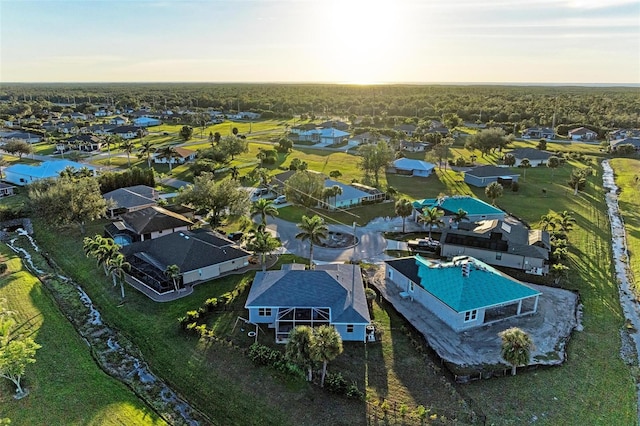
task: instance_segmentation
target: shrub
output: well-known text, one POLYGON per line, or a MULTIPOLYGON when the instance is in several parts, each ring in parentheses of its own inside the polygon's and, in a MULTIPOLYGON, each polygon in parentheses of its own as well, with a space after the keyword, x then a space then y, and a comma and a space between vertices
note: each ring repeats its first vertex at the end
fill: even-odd
POLYGON ((282 360, 283 356, 280 352, 258 343, 253 343, 249 349, 248 356, 255 364, 260 365, 275 365, 276 362, 282 360))
POLYGON ((225 293, 221 295, 221 297, 223 304, 228 304, 232 302, 234 297, 232 293, 228 292, 225 293))
POLYGON ((350 385, 349 386, 347 390, 346 395, 351 398, 362 400, 364 399, 364 393, 360 390, 355 382, 350 385))
POLYGON ((336 373, 334 374, 328 373, 325 379, 325 385, 328 390, 333 393, 340 394, 346 394, 348 389, 347 383, 341 373, 336 373))
POLYGON ((459 167, 464 167, 466 164, 466 162, 464 158, 462 157, 458 157, 455 161, 455 165, 459 167))
POLYGON ((515 181, 511 183, 511 188, 513 192, 518 192, 519 188, 519 183, 515 181))
POLYGON ((7 264, 5 263, 0 263, 0 274, 2 274, 6 272, 8 268, 7 264))
POLYGON ((187 322, 195 322, 200 317, 200 313, 198 311, 192 310, 193 311, 188 311, 186 314, 186 318, 187 322))
POLYGON ((205 301, 204 305, 207 310, 207 311, 211 312, 217 305, 218 303, 218 299, 216 298, 210 298, 205 301))

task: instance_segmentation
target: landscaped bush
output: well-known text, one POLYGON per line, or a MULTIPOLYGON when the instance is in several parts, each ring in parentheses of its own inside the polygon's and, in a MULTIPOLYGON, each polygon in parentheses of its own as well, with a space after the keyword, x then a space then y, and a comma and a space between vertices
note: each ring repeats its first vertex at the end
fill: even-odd
POLYGON ((6 272, 8 268, 7 264, 5 263, 0 263, 0 274, 2 274, 6 272))
POLYGON ((248 356, 255 364, 260 365, 266 366, 268 365, 273 366, 277 362, 283 360, 283 356, 281 352, 278 351, 265 346, 258 343, 253 343, 249 349, 248 356))
POLYGON ((216 298, 210 298, 205 301, 204 305, 209 313, 210 312, 218 305, 218 299, 216 298))
POLYGON ((514 181, 511 185, 511 188, 513 192, 518 192, 519 190, 519 183, 514 181))
POLYGON ((346 381, 342 375, 343 374, 339 373, 327 373, 325 380, 325 385, 328 390, 333 393, 340 394, 346 394, 349 388, 346 381))

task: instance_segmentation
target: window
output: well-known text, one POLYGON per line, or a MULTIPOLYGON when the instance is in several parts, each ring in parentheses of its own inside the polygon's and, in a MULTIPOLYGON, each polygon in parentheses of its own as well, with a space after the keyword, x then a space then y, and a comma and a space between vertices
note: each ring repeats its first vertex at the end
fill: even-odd
POLYGON ((464 322, 466 322, 475 321, 477 318, 477 310, 474 310, 470 311, 466 311, 465 314, 464 322))
POLYGON ((414 284, 411 280, 409 283, 409 291, 412 292, 414 291, 414 284))
POLYGON ((502 253, 496 253, 496 260, 501 260, 502 258, 502 253))
POLYGON ((270 308, 259 308, 258 315, 261 316, 271 316, 272 314, 272 309, 270 308))
POLYGON ((354 329, 354 325, 350 324, 348 324, 346 328, 346 332, 349 333, 353 333, 354 329))

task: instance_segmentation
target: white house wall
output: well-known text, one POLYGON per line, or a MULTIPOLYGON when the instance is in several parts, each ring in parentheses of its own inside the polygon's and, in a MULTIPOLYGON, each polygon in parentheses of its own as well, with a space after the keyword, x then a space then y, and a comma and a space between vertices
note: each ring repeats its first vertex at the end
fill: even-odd
POLYGON ((548 270, 544 263, 544 259, 527 257, 520 255, 511 254, 507 252, 498 252, 472 247, 466 247, 449 244, 441 244, 441 256, 449 258, 461 255, 465 255, 473 257, 483 262, 491 265, 502 266, 523 270, 528 270, 534 268, 543 268, 546 274, 548 270), (501 254, 501 259, 497 259, 497 254, 501 254))
POLYGON ((365 342, 366 336, 366 326, 369 324, 349 324, 353 326, 353 332, 347 332, 347 324, 332 324, 337 331, 340 335, 343 341, 356 341, 365 342))

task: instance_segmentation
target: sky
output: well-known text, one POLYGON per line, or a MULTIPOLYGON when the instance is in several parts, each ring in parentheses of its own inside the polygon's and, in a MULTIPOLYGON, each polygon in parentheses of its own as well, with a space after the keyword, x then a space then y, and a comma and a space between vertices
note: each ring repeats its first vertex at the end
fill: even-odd
POLYGON ((39 0, 0 0, 0 82, 317 82, 365 84, 374 83, 517 83, 640 84, 640 0, 197 0, 39 0))

